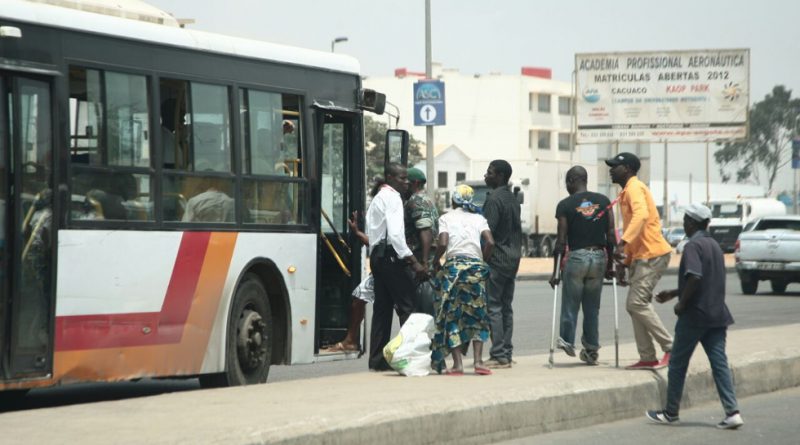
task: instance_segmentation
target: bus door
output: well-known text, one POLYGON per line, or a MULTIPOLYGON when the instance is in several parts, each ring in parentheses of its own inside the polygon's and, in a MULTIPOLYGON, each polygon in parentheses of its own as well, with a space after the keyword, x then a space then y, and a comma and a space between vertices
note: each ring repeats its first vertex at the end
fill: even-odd
POLYGON ((3 380, 41 377, 50 374, 52 369, 54 293, 53 268, 54 258, 53 177, 52 173, 53 135, 51 83, 47 78, 31 77, 0 71, 0 264, 0 362, 3 380))
POLYGON ((316 310, 316 350, 334 345, 346 336, 349 320, 353 289, 358 284, 361 273, 361 257, 362 247, 359 241, 351 237, 347 221, 353 210, 362 210, 364 199, 363 146, 360 114, 318 109, 321 118, 318 122, 318 146, 321 146, 320 169, 321 206, 320 225, 321 232, 318 245, 320 270, 316 310))

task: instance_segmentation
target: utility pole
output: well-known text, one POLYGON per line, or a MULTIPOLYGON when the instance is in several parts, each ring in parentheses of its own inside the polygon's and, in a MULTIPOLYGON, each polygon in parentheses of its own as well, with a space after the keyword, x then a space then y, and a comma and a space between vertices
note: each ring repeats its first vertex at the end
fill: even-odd
MULTIPOLYGON (((426 171, 427 185, 426 190, 431 200, 435 199, 435 189, 437 186, 434 175, 435 174, 434 161, 434 130, 433 125, 426 125, 426 171)), ((425 49, 426 53, 425 58, 426 79, 432 79, 431 21, 430 4, 430 0, 425 0, 425 49)))

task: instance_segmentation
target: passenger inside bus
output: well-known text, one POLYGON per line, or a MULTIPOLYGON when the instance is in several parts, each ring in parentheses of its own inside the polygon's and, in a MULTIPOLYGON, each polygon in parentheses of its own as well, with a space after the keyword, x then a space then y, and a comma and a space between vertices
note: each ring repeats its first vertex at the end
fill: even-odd
POLYGON ((223 190, 227 188, 224 179, 212 177, 199 178, 199 186, 202 192, 194 196, 187 201, 185 210, 182 217, 182 221, 187 222, 234 222, 234 200, 223 190))
POLYGON ((84 196, 82 212, 76 215, 77 219, 94 220, 111 220, 146 219, 147 215, 140 215, 137 211, 136 199, 138 195, 138 185, 133 175, 114 171, 101 171, 93 170, 78 173, 73 176, 73 194, 84 196))
POLYGON ((183 169, 188 163, 187 156, 188 139, 187 141, 188 130, 185 123, 186 108, 185 99, 185 92, 183 88, 175 89, 163 84, 169 80, 162 80, 161 125, 161 145, 163 149, 163 164, 165 168, 176 169, 183 169), (179 100, 182 96, 183 100, 179 100))

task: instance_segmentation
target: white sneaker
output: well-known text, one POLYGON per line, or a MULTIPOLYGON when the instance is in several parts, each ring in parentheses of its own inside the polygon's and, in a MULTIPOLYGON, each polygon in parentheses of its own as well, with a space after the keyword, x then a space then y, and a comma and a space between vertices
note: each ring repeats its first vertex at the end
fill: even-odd
POLYGON ((740 414, 738 412, 734 414, 726 417, 724 420, 717 424, 717 428, 722 429, 736 429, 743 425, 744 422, 740 414))

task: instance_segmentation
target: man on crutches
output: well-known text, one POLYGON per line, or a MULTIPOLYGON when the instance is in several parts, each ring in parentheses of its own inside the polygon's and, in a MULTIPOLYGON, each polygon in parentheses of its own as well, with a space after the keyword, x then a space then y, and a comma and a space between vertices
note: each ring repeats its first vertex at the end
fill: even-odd
POLYGON ((566 173, 566 188, 570 195, 559 203, 556 210, 558 230, 553 273, 549 281, 554 290, 563 277, 563 285, 559 335, 556 346, 572 357, 576 356, 575 336, 579 309, 583 308, 583 325, 579 358, 589 365, 597 365, 599 345, 598 323, 600 300, 604 278, 613 278, 613 252, 615 241, 612 204, 607 197, 601 194, 587 191, 587 172, 582 166, 574 166, 566 173), (566 254, 567 247, 570 251, 563 265, 563 273, 558 277, 558 258, 566 254))

